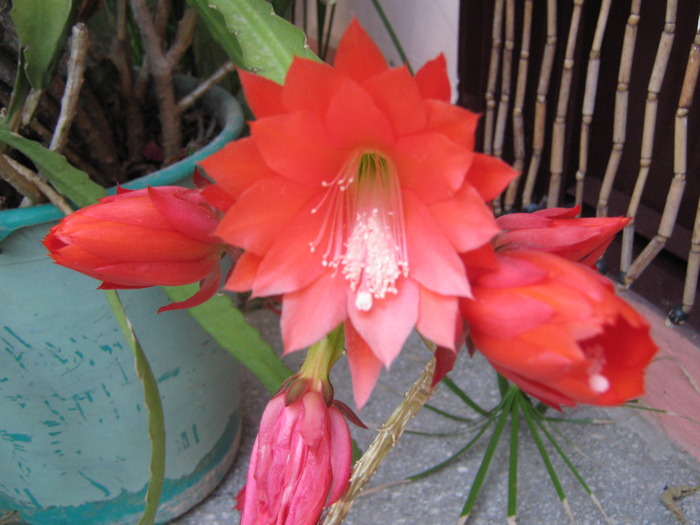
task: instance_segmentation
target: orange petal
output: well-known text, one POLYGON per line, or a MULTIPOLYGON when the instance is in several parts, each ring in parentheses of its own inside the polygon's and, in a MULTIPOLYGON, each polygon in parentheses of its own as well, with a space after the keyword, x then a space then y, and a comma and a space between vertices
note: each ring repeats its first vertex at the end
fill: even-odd
POLYGON ((335 69, 339 72, 352 78, 360 83, 375 75, 379 74, 388 68, 385 58, 377 46, 370 38, 354 17, 340 41, 334 63, 335 69))
POLYGON ((451 99, 451 88, 446 67, 446 61, 444 55, 440 54, 434 59, 425 63, 416 73, 415 78, 423 98, 430 99, 438 99, 449 103, 451 99))
POLYGON ((239 77, 243 86, 247 102, 257 119, 285 112, 281 99, 283 87, 276 83, 260 75, 252 73, 239 69, 238 71, 239 77))

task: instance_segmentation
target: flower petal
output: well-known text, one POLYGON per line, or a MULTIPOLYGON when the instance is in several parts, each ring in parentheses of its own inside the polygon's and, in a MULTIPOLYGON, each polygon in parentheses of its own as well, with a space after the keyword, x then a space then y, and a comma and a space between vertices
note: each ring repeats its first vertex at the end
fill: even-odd
POLYGON ((322 182, 332 180, 339 171, 347 157, 347 153, 336 149, 329 142, 324 124, 318 116, 308 112, 295 113, 271 117, 251 123, 251 133, 265 161, 274 171, 295 182, 320 186, 322 182))
POLYGON ((225 289, 236 292, 244 292, 252 289, 254 282, 262 257, 256 255, 250 252, 244 252, 237 261, 235 266, 225 285, 225 289))
POLYGON ((351 322, 345 322, 345 329, 348 363, 352 379, 352 384, 355 403, 358 410, 362 408, 369 398, 377 381, 381 371, 382 363, 377 357, 372 350, 355 329, 351 322))
POLYGON ((325 114, 329 103, 343 77, 327 64, 307 59, 295 58, 288 71, 282 95, 282 100, 287 112, 307 111, 321 116, 325 114))
POLYGON ((259 119, 284 112, 284 107, 281 100, 283 90, 282 86, 258 74, 248 72, 242 69, 238 69, 238 74, 243 87, 247 102, 257 119, 259 119))
POLYGON ((501 231, 498 226, 492 212, 478 193, 470 184, 465 183, 452 199, 437 202, 430 205, 430 212, 440 225, 441 229, 445 232, 457 251, 466 252, 478 248, 491 240, 501 231))
POLYGON ((428 132, 400 138, 391 152, 391 157, 394 162, 403 187, 410 188, 418 194, 424 202, 430 203, 451 198, 462 185, 472 160, 474 153, 459 146, 440 133, 428 132))
POLYGON ((346 318, 347 291, 348 287, 347 282, 340 274, 332 270, 327 270, 324 274, 308 286, 298 291, 284 294, 281 324, 285 353, 306 347, 318 341, 335 328, 346 318))
POLYGON ((445 56, 441 53, 436 58, 425 63, 416 73, 415 78, 423 98, 430 99, 438 99, 449 103, 451 99, 451 88, 448 76, 445 56))
POLYGON ((350 319, 363 340, 367 342, 377 358, 388 367, 397 356, 416 322, 418 315, 418 285, 409 278, 399 278, 397 284, 398 294, 388 294, 382 299, 375 299, 370 311, 361 311, 356 308, 354 294, 348 294, 348 310, 350 319))
POLYGON ((465 268, 454 247, 426 207, 414 193, 405 189, 403 193, 407 243, 408 245, 409 275, 426 288, 443 295, 464 296, 470 296, 470 287, 466 277, 465 268))
POLYGON ((256 142, 250 136, 230 142, 217 152, 199 162, 198 166, 205 174, 215 180, 220 187, 235 199, 239 198, 242 192, 250 186, 261 179, 275 175, 275 172, 270 169, 260 155, 256 142))
POLYGON ((386 61, 380 50, 367 34, 355 18, 353 18, 340 41, 335 57, 334 66, 337 71, 352 78, 356 81, 361 83, 369 78, 382 72, 388 68, 386 61))
POLYGON ((424 129, 427 123, 427 118, 419 90, 415 80, 405 67, 389 69, 366 82, 363 86, 372 97, 377 105, 388 117, 394 133, 398 136, 416 133, 424 129))
POLYGON ((330 102, 325 117, 326 132, 330 143, 335 147, 341 150, 346 151, 359 148, 384 150, 390 147, 394 140, 392 129, 386 116, 377 106, 368 92, 357 83, 347 79, 337 87, 330 102))
POLYGON ((466 175, 465 181, 472 184, 486 202, 491 201, 503 192, 510 182, 517 174, 511 167, 500 159, 483 154, 475 153, 472 163, 466 175))
POLYGON ((459 311, 458 300, 456 296, 447 296, 435 293, 419 285, 419 304, 418 317, 415 328, 425 337, 437 345, 448 348, 455 352, 455 330, 458 320, 459 311))
POLYGON ((278 236, 281 229, 288 225, 306 204, 315 192, 314 188, 296 183, 280 176, 272 176, 264 179, 251 186, 229 210, 222 220, 215 234, 229 244, 262 255, 267 251, 278 236), (269 202, 274 202, 275 206, 270 206, 269 202))

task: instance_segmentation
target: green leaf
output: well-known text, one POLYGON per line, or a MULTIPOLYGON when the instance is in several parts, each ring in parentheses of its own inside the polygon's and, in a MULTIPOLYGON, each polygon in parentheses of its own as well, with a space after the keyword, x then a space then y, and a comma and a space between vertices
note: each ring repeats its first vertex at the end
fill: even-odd
POLYGON ((197 9, 201 20, 205 25, 210 35, 219 45, 223 49, 230 60, 240 67, 245 67, 242 51, 235 36, 227 29, 225 21, 221 13, 209 6, 208 0, 187 0, 188 4, 197 9))
POLYGON ((34 89, 42 89, 47 84, 56 59, 63 50, 67 35, 73 7, 71 0, 14 0, 11 15, 21 46, 21 52, 25 61, 24 71, 29 82, 34 89))
POLYGON ((146 498, 146 507, 139 523, 141 525, 148 525, 154 523, 162 492, 165 470, 165 453, 166 441, 163 408, 157 382, 144 352, 139 342, 117 294, 114 290, 105 290, 108 302, 114 314, 116 320, 134 354, 136 373, 143 383, 145 405, 148 411, 148 431, 151 444, 150 478, 146 498))
POLYGON ((33 162, 41 174, 55 186, 56 190, 80 207, 94 204, 100 198, 107 194, 104 188, 91 180, 87 174, 71 165, 63 156, 44 147, 39 143, 21 136, 8 130, 0 124, 0 143, 5 143, 21 152, 33 162))
POLYGON ((305 58, 319 60, 317 56, 308 48, 305 35, 301 30, 275 14, 270 3, 264 0, 206 0, 207 5, 221 13, 227 28, 236 38, 242 52, 244 67, 278 83, 283 83, 288 69, 295 55, 305 58))
POLYGON ((507 514, 509 519, 515 518, 517 510, 517 479, 518 459, 520 403, 520 396, 515 394, 511 411, 511 437, 509 461, 508 498, 507 506, 508 510, 507 514))
MULTIPOLYGON (((285 379, 293 373, 276 354, 269 344, 262 339, 259 332, 246 321, 243 315, 232 303, 229 297, 222 295, 216 295, 203 304, 190 309, 190 313, 208 333, 212 335, 216 341, 258 378, 270 393, 276 392, 285 379)), ((197 291, 197 284, 178 287, 165 287, 166 294, 174 301, 182 301, 192 296, 197 291)))

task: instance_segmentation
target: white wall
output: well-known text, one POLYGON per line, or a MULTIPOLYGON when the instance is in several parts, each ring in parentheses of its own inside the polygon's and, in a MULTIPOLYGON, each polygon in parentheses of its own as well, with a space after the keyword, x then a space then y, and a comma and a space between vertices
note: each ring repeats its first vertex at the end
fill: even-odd
MULTIPOLYGON (((424 63, 442 52, 447 59, 448 71, 454 96, 456 92, 457 80, 457 60, 459 0, 381 0, 381 4, 399 39, 414 70, 418 69, 424 63)), ((383 24, 370 0, 338 0, 334 22, 335 44, 352 17, 356 17, 382 50, 391 65, 401 65, 401 60, 383 24)), ((315 13, 309 16, 309 35, 314 35, 313 23, 315 19, 315 13)), ((309 1, 312 14, 315 1, 309 1)))

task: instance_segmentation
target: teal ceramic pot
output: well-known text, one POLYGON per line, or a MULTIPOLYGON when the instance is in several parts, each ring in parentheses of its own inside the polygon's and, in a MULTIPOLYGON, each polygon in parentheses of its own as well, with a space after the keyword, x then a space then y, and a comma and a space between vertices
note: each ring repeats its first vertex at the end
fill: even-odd
MULTIPOLYGON (((142 386, 135 373, 133 355, 114 320, 103 293, 97 290, 97 281, 53 264, 40 242, 54 223, 44 221, 57 217, 52 205, 0 212, 0 265, 0 511, 15 510, 30 524, 136 524, 143 509, 149 474, 150 446, 142 386)), ((160 289, 127 290, 119 293, 157 378, 163 401, 166 427, 166 477, 158 518, 161 523, 184 513, 213 490, 233 461, 239 438, 239 390, 236 362, 205 333, 186 311, 155 313, 168 299, 160 289)), ((239 135, 243 119, 237 102, 222 91, 214 91, 205 100, 225 119, 223 133, 193 158, 130 184, 131 188, 175 183, 190 175, 196 162, 239 135)))

